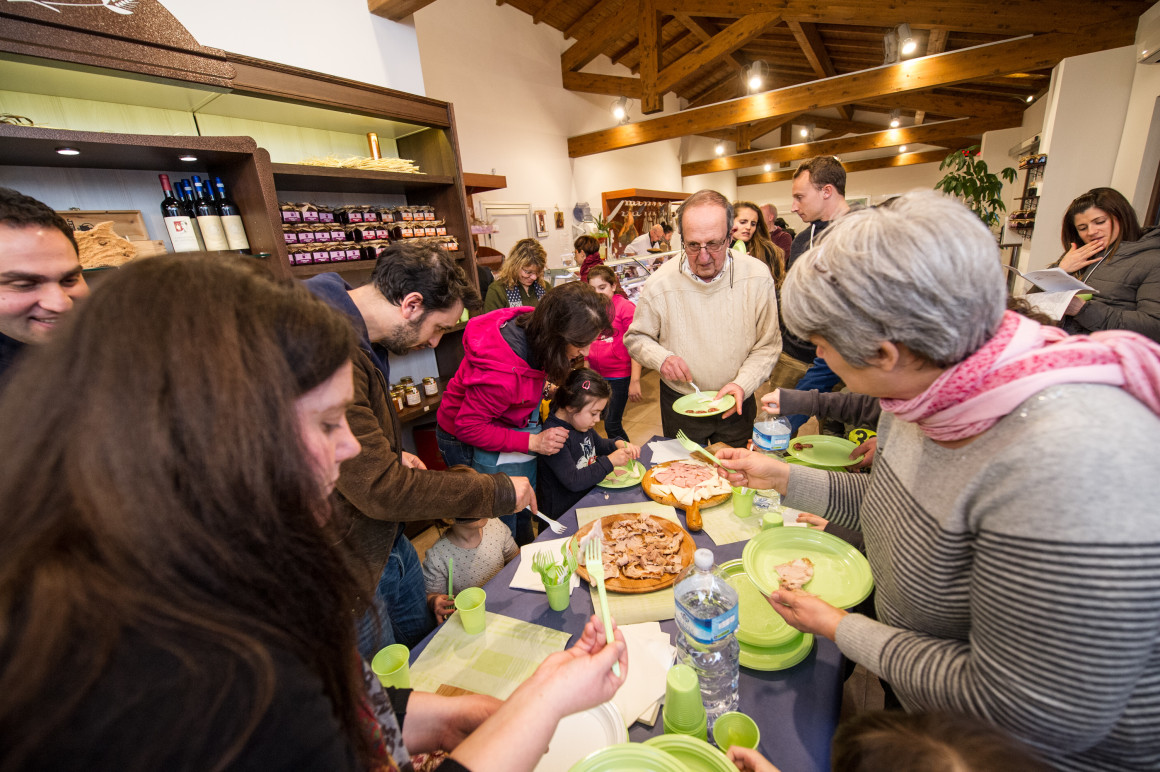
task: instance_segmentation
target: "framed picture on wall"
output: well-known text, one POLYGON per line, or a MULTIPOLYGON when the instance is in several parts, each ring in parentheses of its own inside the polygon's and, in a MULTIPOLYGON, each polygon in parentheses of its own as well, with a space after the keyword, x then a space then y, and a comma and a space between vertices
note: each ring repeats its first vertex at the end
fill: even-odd
POLYGON ((560 210, 556 210, 554 213, 554 221, 555 229, 560 230, 564 229, 564 213, 560 210))
POLYGON ((546 215, 546 210, 535 210, 534 214, 537 231, 537 236, 542 238, 548 236, 548 231, 546 215))

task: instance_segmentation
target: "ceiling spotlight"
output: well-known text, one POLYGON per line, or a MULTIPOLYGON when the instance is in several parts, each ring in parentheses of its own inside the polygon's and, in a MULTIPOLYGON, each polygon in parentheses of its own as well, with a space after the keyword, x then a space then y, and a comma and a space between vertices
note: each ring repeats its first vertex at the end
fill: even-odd
POLYGON ((179 160, 183 162, 195 162, 199 159, 197 157, 191 154, 184 154, 186 155, 179 156, 179 160))
POLYGON ((56 149, 56 153, 67 156, 72 156, 79 155, 80 151, 74 148, 68 147, 61 147, 56 149))
POLYGON ((768 173, 772 171, 772 164, 768 163, 767 163, 765 164, 764 165, 763 170, 768 173))
POLYGON ((626 123, 628 119, 629 99, 626 97, 620 97, 613 101, 610 107, 610 111, 613 118, 620 124, 626 123))
POLYGON ((814 133, 816 126, 813 122, 807 124, 803 125, 800 131, 800 136, 804 138, 808 141, 813 141, 814 133))
POLYGON ((917 44, 907 23, 902 23, 897 28, 897 33, 900 53, 904 56, 908 56, 914 53, 917 49, 917 44))
POLYGON ((1025 102, 1030 103, 1034 101, 1034 95, 1027 95, 1025 102))
POLYGON ((747 86, 750 92, 757 92, 763 90, 767 78, 769 73, 768 67, 763 60, 754 60, 745 71, 746 81, 747 86))
POLYGON ((891 113, 889 126, 892 128, 899 128, 901 121, 901 114, 900 109, 896 108, 891 113))
POLYGON ((905 153, 907 150, 907 146, 902 144, 899 148, 899 153, 905 153))
POLYGON ((717 156, 723 156, 726 151, 726 147, 724 142, 719 142, 715 147, 714 151, 717 156))

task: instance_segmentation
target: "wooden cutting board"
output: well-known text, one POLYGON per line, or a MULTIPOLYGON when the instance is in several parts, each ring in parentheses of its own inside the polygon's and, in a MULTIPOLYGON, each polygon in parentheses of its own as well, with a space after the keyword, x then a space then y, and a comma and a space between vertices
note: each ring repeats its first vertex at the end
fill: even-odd
MULTIPOLYGON (((675 583, 679 573, 667 573, 662 576, 637 579, 620 576, 605 581, 606 591, 629 594, 650 592, 668 587, 675 583)), ((678 553, 682 571, 692 563, 695 545, 691 536, 677 524, 667 519, 653 515, 649 518, 661 527, 669 536, 679 533, 685 534, 678 553)), ((598 521, 605 531, 623 520, 640 518, 640 513, 624 513, 613 515, 608 515, 579 529, 575 536, 578 551, 579 540, 586 536, 598 521)), ((577 566, 577 575, 590 584, 591 580, 585 566, 577 566)))

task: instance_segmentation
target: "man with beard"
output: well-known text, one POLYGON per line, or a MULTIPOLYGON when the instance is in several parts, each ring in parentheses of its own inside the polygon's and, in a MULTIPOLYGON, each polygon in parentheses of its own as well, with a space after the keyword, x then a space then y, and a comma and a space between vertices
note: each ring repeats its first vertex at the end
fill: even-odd
POLYGON ((365 565, 355 567, 365 578, 366 601, 373 608, 361 622, 359 649, 368 659, 381 647, 397 642, 414 647, 435 625, 434 613, 428 606, 420 562, 399 522, 440 518, 481 518, 507 515, 535 505, 534 490, 526 478, 482 474, 463 466, 444 471, 428 470, 419 458, 402 450, 401 425, 389 395, 389 353, 398 356, 437 345, 443 334, 456 326, 464 308, 478 308, 481 300, 453 259, 442 247, 398 242, 380 254, 369 283, 353 289, 336 272, 318 275, 303 282, 316 296, 351 319, 361 344, 353 357, 355 397, 346 414, 351 428, 363 448, 360 455, 343 463, 337 487, 336 514, 349 516, 353 523, 346 539, 365 565))

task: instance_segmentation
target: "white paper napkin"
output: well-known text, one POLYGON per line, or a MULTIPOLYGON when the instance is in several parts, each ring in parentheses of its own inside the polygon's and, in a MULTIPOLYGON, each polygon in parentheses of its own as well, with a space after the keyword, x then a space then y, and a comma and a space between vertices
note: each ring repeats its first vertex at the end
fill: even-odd
POLYGON ((651 463, 654 465, 668 461, 685 460, 689 459, 689 451, 683 447, 679 441, 675 440, 656 440, 647 445, 652 451, 651 463))
POLYGON ((668 633, 661 631, 658 623, 652 622, 620 627, 628 647, 628 656, 630 664, 628 678, 612 700, 624 718, 627 727, 643 714, 647 714, 665 693, 667 672, 672 663, 675 650, 668 633))
MULTIPOLYGON (((534 555, 540 552, 547 552, 558 562, 562 561, 561 546, 570 539, 567 538, 535 542, 523 546, 520 551, 519 562, 514 575, 509 585, 511 588, 545 592, 542 580, 539 574, 532 569, 532 562, 534 555)), ((574 572, 570 580, 570 592, 579 586, 579 579, 574 572)))

